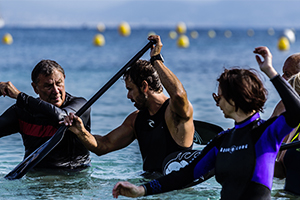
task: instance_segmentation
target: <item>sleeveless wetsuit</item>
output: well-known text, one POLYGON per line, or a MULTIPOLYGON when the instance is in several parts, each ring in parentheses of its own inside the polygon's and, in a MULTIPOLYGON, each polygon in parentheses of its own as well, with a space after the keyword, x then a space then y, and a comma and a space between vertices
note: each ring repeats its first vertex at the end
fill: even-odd
MULTIPOLYGON (((283 162, 286 169, 286 177, 284 190, 295 194, 300 195, 300 148, 290 148, 289 150, 288 148, 283 159, 283 162)), ((290 142, 299 141, 298 136, 300 131, 299 128, 298 129, 295 134, 292 141, 290 142)))
POLYGON ((264 121, 260 119, 259 113, 255 114, 241 123, 237 123, 233 129, 222 132, 209 143, 193 161, 179 171, 175 171, 168 175, 152 181, 144 185, 148 195, 158 193, 179 189, 202 177, 215 168, 215 176, 217 181, 222 185, 221 198, 223 200, 247 199, 260 200, 270 200, 274 169, 275 160, 283 138, 293 130, 300 122, 300 98, 281 76, 276 76, 271 80, 279 93, 286 107, 286 112, 278 117, 264 121))
POLYGON ((149 113, 147 109, 140 111, 137 116, 135 123, 135 129, 143 161, 143 170, 151 172, 158 172, 162 173, 162 168, 163 160, 170 154, 174 152, 184 150, 191 149, 192 145, 190 148, 185 148, 180 146, 175 142, 170 133, 167 127, 165 120, 165 111, 169 103, 169 99, 164 103, 156 114, 152 116, 149 113))
MULTIPOLYGON (((58 122, 64 119, 64 117, 71 112, 75 112, 81 108, 87 101, 83 98, 71 96, 70 94, 66 93, 65 101, 60 108, 39 99, 29 96, 24 93, 20 93, 17 98, 17 102, 4 112, 0 117, 0 137, 19 132, 21 134, 25 148, 25 152, 24 159, 53 136, 59 127, 58 122)), ((84 146, 75 134, 67 130, 63 139, 35 168, 58 168, 74 170, 78 170, 90 166, 89 151, 84 146)), ((90 109, 88 109, 81 117, 87 129, 90 130, 90 109)))

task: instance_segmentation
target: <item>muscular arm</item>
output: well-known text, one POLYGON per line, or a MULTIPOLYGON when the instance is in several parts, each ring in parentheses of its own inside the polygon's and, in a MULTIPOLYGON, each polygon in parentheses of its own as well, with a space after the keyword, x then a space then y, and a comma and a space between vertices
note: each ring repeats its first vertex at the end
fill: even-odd
POLYGON ((88 149, 99 156, 125 147, 127 146, 135 139, 134 124, 137 112, 133 112, 135 113, 130 114, 121 125, 106 135, 104 136, 97 135, 93 135, 89 132, 83 127, 82 122, 80 118, 72 114, 68 117, 65 120, 66 125, 72 125, 69 129, 74 133, 75 133, 85 146, 88 149), (74 121, 73 126, 71 122, 71 121, 74 121))
MULTIPOLYGON (((166 122, 168 126, 170 132, 173 138, 179 146, 188 147, 192 146, 193 140, 194 129, 193 120, 193 108, 187 97, 187 93, 182 84, 173 72, 164 65, 162 61, 156 60, 154 63, 154 67, 157 71, 159 75, 161 81, 164 87, 167 91, 170 96, 170 102, 169 106, 166 111, 166 122)), ((162 44, 159 36, 150 36, 149 39, 154 39, 157 41, 156 45, 151 52, 151 56, 159 54, 162 48, 162 44)))

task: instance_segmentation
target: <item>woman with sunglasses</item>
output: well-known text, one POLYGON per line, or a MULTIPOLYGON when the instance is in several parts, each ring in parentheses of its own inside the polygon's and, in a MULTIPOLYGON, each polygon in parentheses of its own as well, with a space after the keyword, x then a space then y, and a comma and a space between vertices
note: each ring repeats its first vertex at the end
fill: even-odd
POLYGON ((254 70, 238 69, 225 69, 217 80, 219 82, 218 95, 213 94, 216 103, 224 113, 225 118, 231 118, 236 121, 234 128, 222 132, 217 136, 202 150, 201 154, 185 167, 168 175, 152 181, 140 186, 136 186, 127 182, 120 182, 116 184, 113 190, 113 196, 117 198, 120 195, 131 197, 156 194, 179 189, 204 176, 212 170, 215 170, 215 176, 217 181, 222 185, 221 196, 222 200, 246 199, 265 200, 270 200, 274 169, 275 160, 283 138, 293 130, 300 122, 300 98, 289 85, 275 70, 272 65, 272 55, 267 47, 256 47, 253 53, 263 56, 263 62, 260 57, 256 54, 256 59, 261 69, 271 80, 281 97, 286 108, 286 112, 278 116, 265 121, 260 118, 259 111, 263 110, 267 92, 258 76, 254 72, 254 70))

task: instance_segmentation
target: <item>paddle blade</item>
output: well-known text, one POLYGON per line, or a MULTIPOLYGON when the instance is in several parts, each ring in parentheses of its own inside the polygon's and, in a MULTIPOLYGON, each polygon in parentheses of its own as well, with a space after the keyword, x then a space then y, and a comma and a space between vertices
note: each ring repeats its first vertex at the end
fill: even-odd
POLYGON ((194 136, 194 143, 202 145, 204 145, 206 144, 219 133, 223 131, 223 127, 222 129, 220 126, 205 122, 201 121, 194 120, 195 131, 194 136))
POLYGON ((57 131, 51 138, 32 153, 27 157, 9 173, 3 178, 5 178, 10 180, 19 179, 23 177, 26 173, 40 162, 63 138, 66 131, 68 127, 64 126, 61 126, 57 131))

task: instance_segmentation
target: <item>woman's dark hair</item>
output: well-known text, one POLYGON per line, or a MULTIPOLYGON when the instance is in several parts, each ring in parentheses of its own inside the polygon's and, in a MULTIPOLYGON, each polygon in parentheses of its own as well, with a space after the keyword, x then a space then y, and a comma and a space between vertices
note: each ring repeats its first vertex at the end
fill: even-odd
POLYGON ((52 74, 54 70, 55 69, 62 73, 64 76, 65 74, 64 69, 56 62, 52 60, 41 60, 34 68, 31 74, 32 83, 33 81, 36 85, 39 82, 38 77, 41 74, 48 76, 52 74))
POLYGON ((234 68, 230 69, 225 69, 224 71, 217 80, 219 82, 219 86, 222 92, 222 95, 226 100, 229 104, 230 98, 235 104, 236 112, 239 108, 247 114, 252 112, 254 109, 257 113, 259 111, 263 112, 263 107, 267 99, 267 92, 255 69, 245 69, 234 68))
POLYGON ((144 80, 148 83, 150 90, 153 90, 157 92, 162 92, 163 90, 163 88, 158 74, 156 70, 151 64, 149 61, 143 60, 139 60, 128 69, 126 71, 123 76, 124 81, 125 80, 128 80, 128 77, 138 88, 142 87, 142 83, 144 80))

